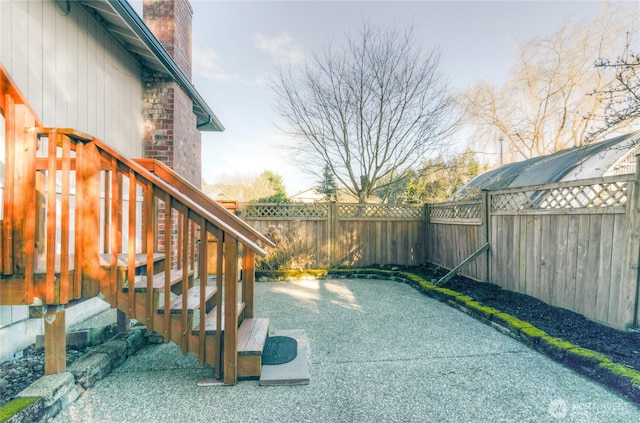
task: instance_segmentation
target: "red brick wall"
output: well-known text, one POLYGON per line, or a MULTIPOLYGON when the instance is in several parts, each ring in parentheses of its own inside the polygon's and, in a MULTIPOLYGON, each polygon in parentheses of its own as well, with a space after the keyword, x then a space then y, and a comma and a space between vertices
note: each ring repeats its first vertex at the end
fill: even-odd
POLYGON ((144 69, 143 74, 144 87, 143 92, 143 107, 144 129, 143 137, 145 157, 157 159, 173 169, 174 165, 174 92, 178 87, 171 79, 159 73, 144 69))
MULTIPOLYGON (((145 125, 144 140, 144 153, 146 158, 153 158, 163 162, 197 187, 201 187, 201 133, 196 129, 197 121, 193 109, 193 103, 183 90, 169 78, 157 72, 146 70, 143 75, 144 82, 143 99, 143 114, 145 125)), ((188 0, 144 0, 143 13, 145 22, 171 55, 187 76, 191 78, 191 20, 193 11, 188 0)))

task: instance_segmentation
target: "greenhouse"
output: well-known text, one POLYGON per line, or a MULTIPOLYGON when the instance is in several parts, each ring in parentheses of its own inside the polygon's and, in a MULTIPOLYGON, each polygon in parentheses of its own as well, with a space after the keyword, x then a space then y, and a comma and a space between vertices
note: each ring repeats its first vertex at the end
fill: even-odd
POLYGON ((495 190, 521 187, 567 181, 633 173, 635 172, 635 155, 640 152, 640 131, 591 144, 562 150, 550 155, 537 157, 523 161, 511 163, 486 172, 473 179, 452 197, 452 201, 477 198, 482 190, 495 190))

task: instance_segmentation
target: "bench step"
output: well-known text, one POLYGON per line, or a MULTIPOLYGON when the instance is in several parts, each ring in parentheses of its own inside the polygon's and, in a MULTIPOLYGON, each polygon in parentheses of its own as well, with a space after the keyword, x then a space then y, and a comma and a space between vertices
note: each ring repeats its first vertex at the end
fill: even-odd
MULTIPOLYGON (((187 312, 191 314, 200 307, 200 286, 194 286, 189 289, 187 295, 187 312)), ((215 295, 218 289, 214 286, 205 286, 205 302, 207 311, 214 307, 215 299, 215 295)), ((182 314, 182 295, 179 295, 170 302, 169 309, 171 314, 182 314)), ((158 314, 165 314, 165 308, 164 306, 158 309, 158 314)))

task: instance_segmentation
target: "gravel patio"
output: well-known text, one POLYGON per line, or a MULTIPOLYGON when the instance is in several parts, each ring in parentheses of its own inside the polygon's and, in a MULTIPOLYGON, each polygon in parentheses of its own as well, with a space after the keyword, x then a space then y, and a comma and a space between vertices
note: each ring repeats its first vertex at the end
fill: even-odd
POLYGON ((183 356, 174 344, 147 345, 55 417, 55 422, 334 422, 468 422, 587 421, 591 422, 640 421, 640 409, 631 402, 467 315, 425 295, 403 283, 370 279, 326 279, 294 282, 263 282, 256 285, 256 316, 271 318, 271 330, 303 329, 309 337, 311 382, 307 386, 260 387, 257 381, 243 381, 234 386, 197 387, 196 382, 213 374, 209 367, 201 368, 194 356, 183 356))

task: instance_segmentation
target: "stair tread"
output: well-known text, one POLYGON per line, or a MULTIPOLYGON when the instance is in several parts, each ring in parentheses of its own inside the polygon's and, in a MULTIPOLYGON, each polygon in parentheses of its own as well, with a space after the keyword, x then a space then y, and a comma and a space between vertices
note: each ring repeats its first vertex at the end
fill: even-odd
MULTIPOLYGON (((141 267, 147 265, 147 254, 145 253, 135 254, 134 267, 141 267)), ((129 255, 125 253, 126 254, 118 254, 117 259, 117 267, 128 267, 129 259, 129 255)), ((111 260, 110 254, 100 254, 100 263, 102 267, 106 267, 110 266, 111 260)), ((163 260, 165 257, 165 253, 153 253, 153 259, 154 263, 163 260)))
POLYGON ((262 355, 265 343, 268 336, 270 319, 268 318, 250 318, 244 320, 240 326, 238 333, 238 356, 258 355, 262 355))
MULTIPOLYGON (((159 272, 153 276, 153 280, 152 285, 154 291, 162 291, 165 286, 165 272, 159 272)), ((178 283, 182 281, 183 275, 182 269, 171 269, 170 286, 173 286, 178 283)), ((142 276, 139 280, 135 282, 135 292, 147 292, 147 276, 142 276)), ((129 287, 124 287, 123 291, 127 292, 129 287)), ((190 271, 188 275, 192 276, 194 272, 190 271)))
MULTIPOLYGON (((205 323, 205 333, 208 335, 213 335, 216 333, 217 325, 217 307, 213 307, 213 308, 210 312, 206 314, 205 323)), ((238 316, 240 316, 245 307, 245 303, 239 301, 238 306, 238 316)), ((200 324, 194 328, 193 333, 195 335, 199 334, 200 324)), ((222 324, 221 322, 222 333, 224 333, 224 312, 222 315, 222 324)), ((224 304, 223 307, 224 310, 224 304)))
MULTIPOLYGON (((188 313, 193 313, 194 310, 199 309, 200 305, 200 286, 194 286, 189 289, 187 295, 187 308, 188 313)), ((170 307, 170 313, 174 314, 178 314, 182 312, 182 294, 171 300, 170 307)), ((205 286, 205 301, 207 301, 216 294, 217 290, 216 286, 205 286)), ((163 307, 158 310, 159 315, 165 313, 165 308, 163 307)))
MULTIPOLYGON (((35 268, 34 273, 37 275, 46 273, 46 254, 38 254, 35 261, 35 268)), ((146 265, 147 261, 147 253, 142 253, 135 256, 135 267, 141 267, 146 265)), ((111 258, 110 254, 100 254, 99 259, 101 267, 109 267, 111 262, 111 258)), ((117 267, 128 267, 128 254, 118 254, 117 267)), ((61 255, 56 253, 54 261, 54 271, 56 274, 60 272, 61 266, 61 255)), ((69 271, 73 271, 75 266, 75 261, 74 254, 69 254, 68 259, 68 267, 69 271)), ((163 260, 165 257, 165 253, 154 253, 154 263, 163 260)))

